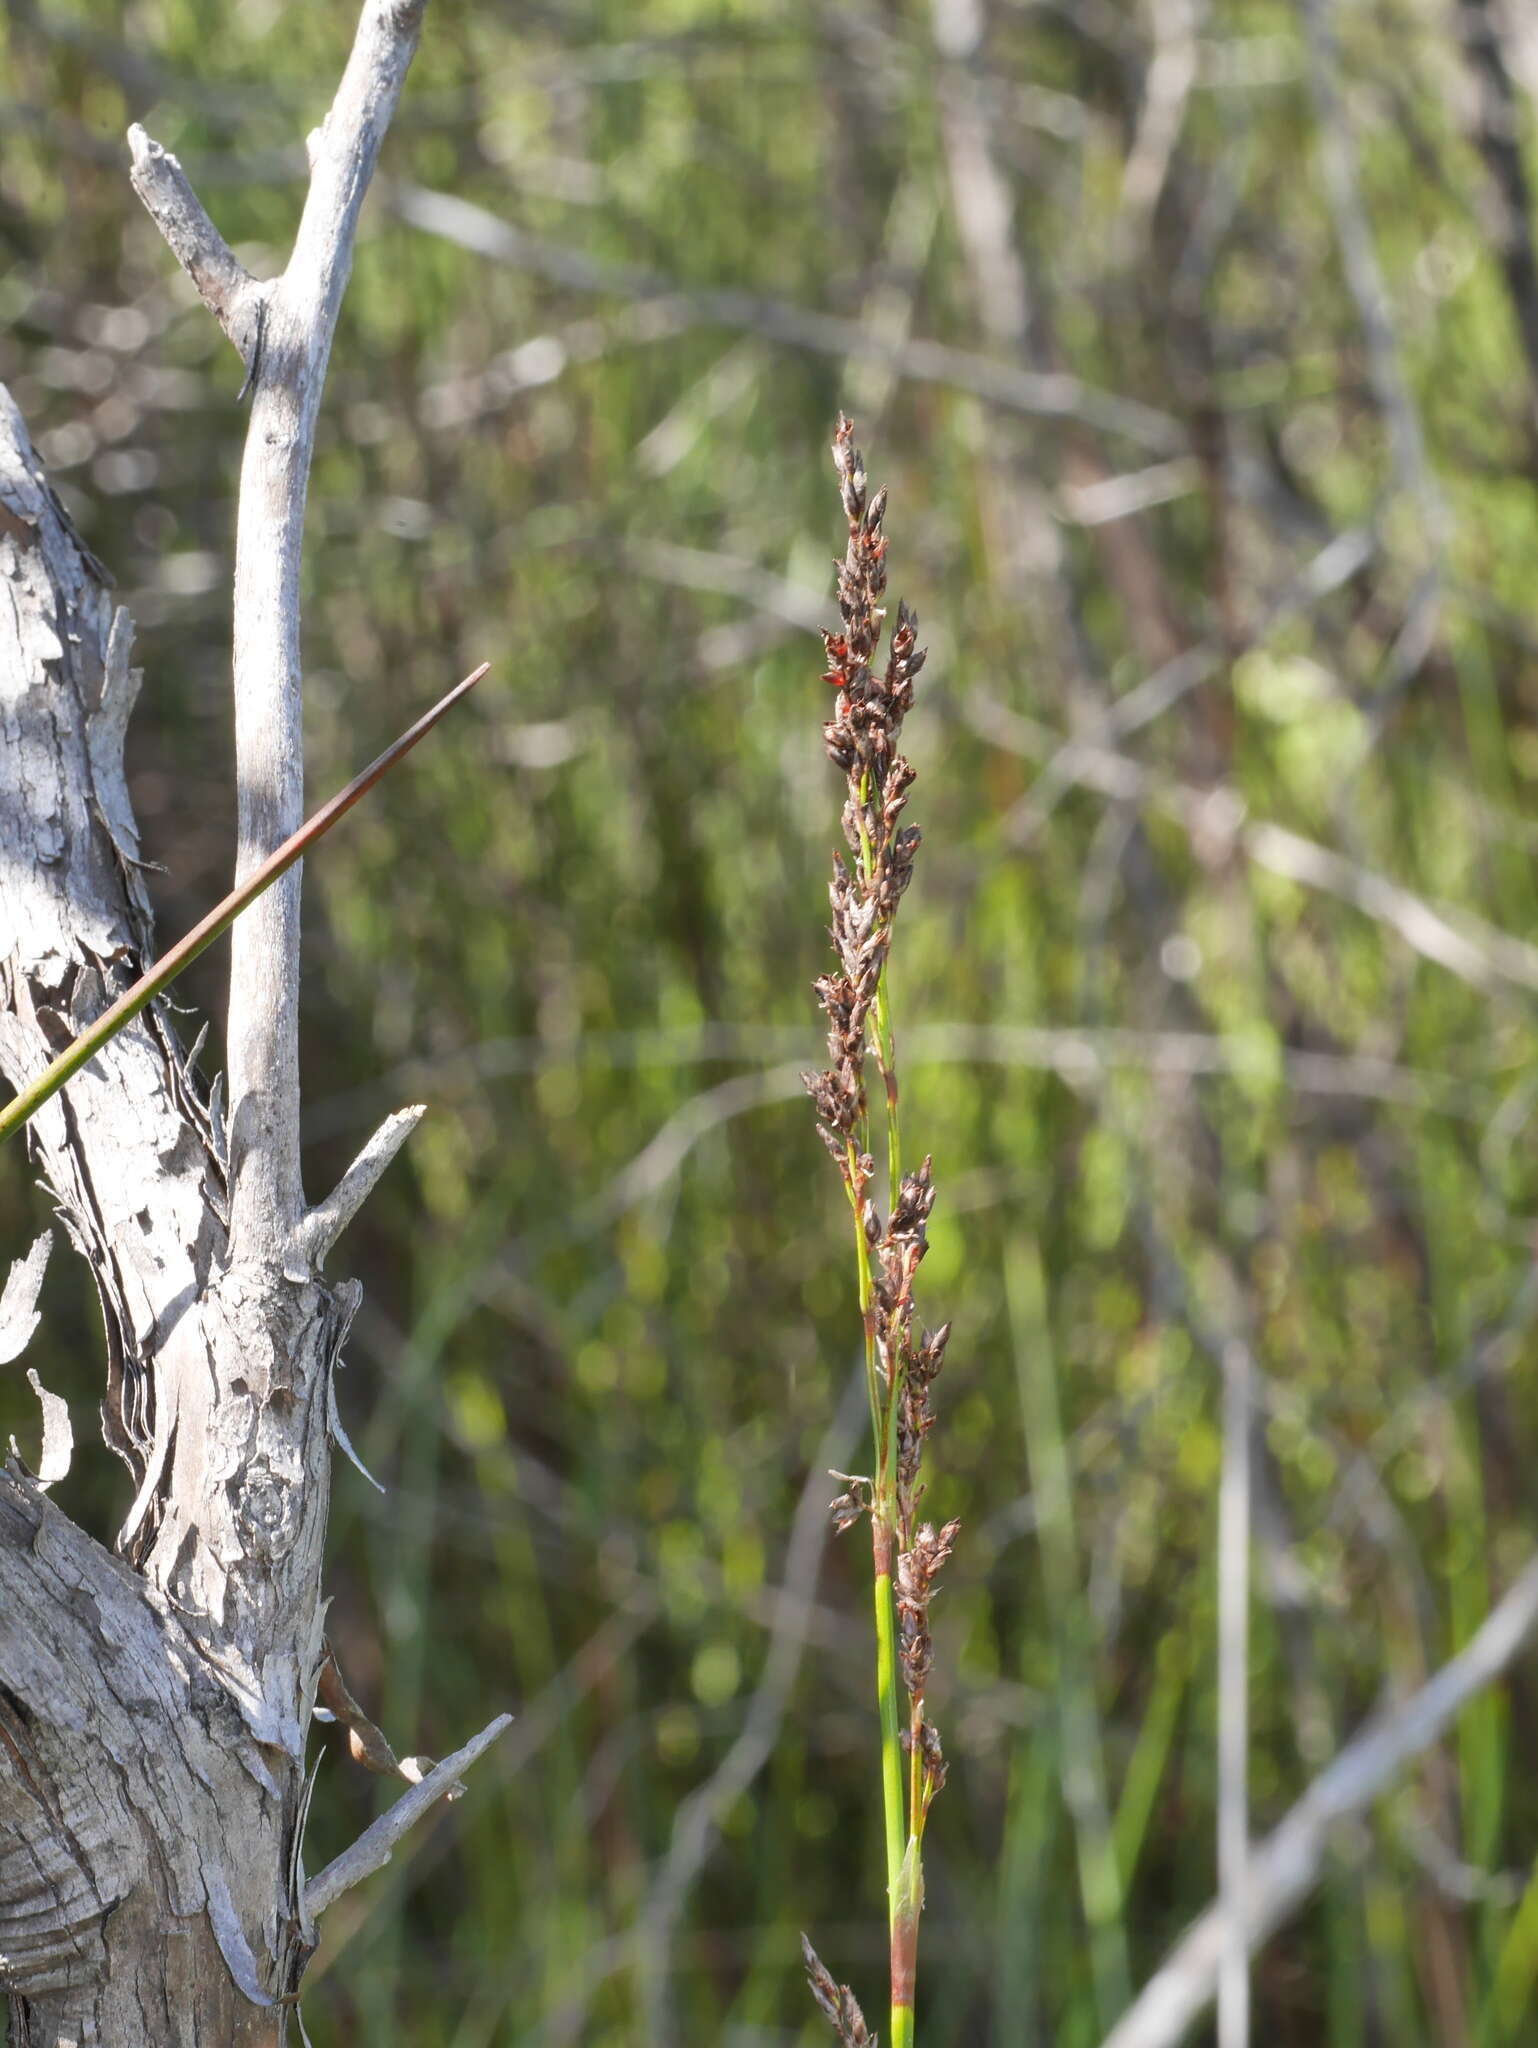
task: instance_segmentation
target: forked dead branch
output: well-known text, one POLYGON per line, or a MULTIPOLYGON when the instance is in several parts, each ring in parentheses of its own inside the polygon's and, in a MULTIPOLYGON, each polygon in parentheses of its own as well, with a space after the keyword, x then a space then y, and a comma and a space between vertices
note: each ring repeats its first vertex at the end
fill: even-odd
MULTIPOLYGON (((391 1116, 329 1197, 308 1208, 300 1185, 297 1011, 299 870, 291 867, 235 926, 228 1024, 230 1107, 204 1082, 163 1001, 150 1001, 30 1118, 31 1154, 100 1295, 106 1338, 105 1439, 128 1467, 133 1490, 112 1552, 85 1535, 43 1490, 64 1468, 64 1431, 53 1427, 39 1475, 12 1458, 0 1472, 0 1975, 15 2041, 115 2048, 271 2048, 285 2040, 321 1906, 386 1859, 405 1827, 502 1730, 503 1718, 421 1782, 332 1869, 306 1885, 302 1864, 310 1722, 324 1655, 322 1572, 332 1444, 345 1445, 334 1378, 360 1290, 323 1277, 323 1259, 417 1118, 391 1116)), ((0 1067, 21 1093, 61 1048, 104 1016, 156 953, 121 745, 138 678, 129 666, 132 625, 54 495, 15 406, 0 399, 0 1067)), ((275 280, 252 280, 220 238, 174 160, 133 129, 134 184, 242 356, 253 410, 240 491, 233 630, 239 829, 237 881, 253 877, 302 820, 299 558, 315 421, 361 203, 419 35, 425 0, 367 0, 339 92, 310 146, 311 183, 291 260, 275 280)), ((7 1356, 30 1334, 43 1254, 28 1259, 1 1316, 7 1356)))

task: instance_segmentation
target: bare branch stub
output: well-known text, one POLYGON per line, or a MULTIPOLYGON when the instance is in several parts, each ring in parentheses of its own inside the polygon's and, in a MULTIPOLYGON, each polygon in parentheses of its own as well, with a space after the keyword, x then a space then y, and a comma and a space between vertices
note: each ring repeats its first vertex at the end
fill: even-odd
POLYGON ((241 356, 249 376, 259 342, 263 289, 233 254, 200 202, 177 158, 152 139, 137 122, 128 129, 133 187, 203 300, 241 356))
POLYGON ((330 1195, 303 1216, 292 1241, 290 1263, 301 1279, 317 1269, 365 1201, 392 1159, 412 1134, 425 1113, 425 1105, 415 1104, 392 1114, 372 1135, 330 1195))
POLYGON ((438 1799, 452 1795, 460 1777, 511 1725, 512 1716, 504 1713, 498 1716, 462 1748, 440 1762, 364 1832, 354 1844, 305 1886, 304 1912, 316 1918, 343 1893, 388 1863, 397 1844, 438 1799))

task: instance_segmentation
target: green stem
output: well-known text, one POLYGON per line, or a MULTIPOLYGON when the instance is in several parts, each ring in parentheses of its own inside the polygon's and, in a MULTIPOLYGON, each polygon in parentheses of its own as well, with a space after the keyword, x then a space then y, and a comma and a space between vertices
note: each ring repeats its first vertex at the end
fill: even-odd
POLYGON ((917 1930, 917 1911, 912 1894, 918 1851, 907 1832, 917 1815, 916 1805, 906 1809, 899 1709, 899 1670, 893 1589, 893 1555, 898 1541, 896 1483, 896 1422, 899 1390, 895 1383, 885 1388, 886 1405, 877 1434, 878 1467, 872 1517, 877 1645, 878 1708, 880 1712, 884 1817, 888 1875, 890 1975, 892 1989, 891 2032, 894 2041, 911 2043, 913 1961, 917 1930))
POLYGON ((892 1579, 892 1553, 895 1536, 890 1514, 890 1502, 883 1472, 879 1479, 872 1520, 875 1575, 874 1598, 877 1645, 877 1686, 881 1731, 883 1798, 888 1879, 889 1925, 896 1939, 900 1883, 906 1838, 900 1733, 897 1696, 897 1666, 892 1579))
POLYGON ((41 1074, 0 1111, 0 1145, 16 1133, 63 1086, 233 923, 237 917, 292 865, 406 753, 487 673, 490 664, 483 664, 461 682, 347 786, 322 807, 46 1067, 41 1074))
MULTIPOLYGON (((899 1674, 893 1590, 893 1554, 899 1537, 896 1486, 897 1413, 901 1393, 895 1359, 890 1361, 891 1379, 883 1386, 875 1365, 869 1253, 851 1180, 851 1200, 855 1210, 862 1311, 876 1463, 872 1515, 878 1699, 881 1733, 883 1804, 889 1902, 890 2036, 894 2048, 913 2048, 913 1991, 919 1911, 922 1897, 918 1841, 907 1829, 921 1826, 916 1774, 905 1794, 898 1698, 899 1674)), ((879 977, 869 1026, 885 1093, 890 1213, 896 1209, 902 1182, 894 1044, 885 964, 879 977)), ((868 773, 861 778, 859 831, 862 880, 868 888, 874 878, 874 851, 862 816, 869 792, 868 773)))
POLYGON ((892 1555, 895 1538, 895 1508, 890 1449, 895 1403, 889 1397, 883 1410, 883 1391, 876 1366, 869 1253, 862 1222, 854 1166, 851 1159, 850 1200, 855 1222, 858 1288, 864 1335, 864 1354, 876 1468, 871 1506, 874 1568, 874 1603, 877 1641, 877 1688, 882 1737, 882 1777, 889 1900, 895 1912, 896 1886, 902 1862, 905 1828, 897 1699, 897 1668, 892 1585, 892 1555))

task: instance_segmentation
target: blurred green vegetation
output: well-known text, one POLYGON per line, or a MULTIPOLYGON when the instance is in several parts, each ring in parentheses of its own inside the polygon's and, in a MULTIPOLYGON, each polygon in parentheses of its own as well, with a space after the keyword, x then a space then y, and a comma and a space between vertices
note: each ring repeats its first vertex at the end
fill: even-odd
MULTIPOLYGON (((894 956, 907 1137, 940 1183, 921 1304, 956 1321, 929 1464, 934 1512, 965 1521, 936 1615, 935 1707, 953 1770, 928 1832, 919 2040, 1094 2048, 1119 1970, 1136 1986, 1215 1889, 1215 1554, 1221 1345, 1242 1335, 1263 1371, 1251 1689, 1253 1827, 1264 1833, 1377 1701, 1413 1689, 1466 1639, 1531 1547, 1538 1423, 1530 1268, 1535 1212, 1538 363, 1521 346, 1522 220, 1503 219, 1469 34, 1486 12, 1409 0, 893 4, 582 0, 522 9, 435 2, 359 246, 322 416, 306 557, 311 791, 325 796, 476 659, 496 664, 481 692, 308 863, 305 1007, 310 1191, 327 1187, 381 1114, 421 1098, 431 1114, 342 1247, 367 1290, 341 1388, 347 1427, 386 1494, 338 1469, 331 1626, 351 1686, 399 1748, 445 1751, 505 1705, 518 1724, 457 1803, 329 1917, 304 2004, 317 2047, 816 2042, 797 1931, 878 2011, 883 1907, 864 1546, 810 1541, 833 1467, 862 1459, 845 1214, 794 1071, 811 1062, 838 778, 822 758, 818 645, 841 528, 826 444, 842 405, 891 495, 892 575, 932 648, 908 734, 925 843, 894 956), (1110 1912, 1086 1929, 1084 1857, 1114 1859, 1110 1912), (1103 1805, 1064 1797, 1072 1757, 1098 1774, 1103 1805), (1037 1511, 1066 1470, 1073 1523, 1037 1511)), ((128 189, 123 130, 135 118, 178 154, 231 242, 257 271, 281 262, 352 11, 259 0, 12 0, 0 23, 0 363, 65 499, 135 613, 146 680, 129 753, 165 933, 179 934, 226 885, 233 839, 226 636, 241 375, 128 189)), ((1257 2022, 1280 2044, 1517 2043, 1538 2028, 1538 1696, 1521 1667, 1340 1841, 1322 1888, 1256 1961, 1257 2022)), ((85 1414, 99 1371, 95 1308, 61 1255, 33 1363, 85 1414)), ((331 1757, 310 1831, 314 1868, 390 1796, 331 1757)), ((1538 37, 1515 9, 1504 42, 1519 147, 1529 146, 1538 37)), ((19 1250, 46 1210, 14 1153, 0 1170, 0 1233, 19 1250)), ((99 1450, 67 1504, 106 1532, 124 1487, 99 1450)), ((219 1019, 220 956, 187 979, 190 1000, 219 1019)), ((8 1379, 0 1426, 36 1426, 8 1379)))

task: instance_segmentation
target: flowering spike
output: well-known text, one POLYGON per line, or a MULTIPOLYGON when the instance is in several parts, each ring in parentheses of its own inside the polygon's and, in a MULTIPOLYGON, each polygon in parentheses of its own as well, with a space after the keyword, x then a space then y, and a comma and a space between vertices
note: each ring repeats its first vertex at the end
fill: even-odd
MULTIPOLYGON (((928 1618, 935 1578, 954 1547, 959 1525, 918 1524, 922 1448, 933 1426, 929 1390, 941 1367, 950 1325, 932 1334, 917 1323, 913 1291, 935 1196, 931 1161, 901 1173, 895 1050, 884 981, 898 905, 911 880, 921 833, 901 820, 915 772, 897 746, 924 656, 916 644, 917 614, 899 600, 884 667, 875 666, 887 615, 886 487, 867 495, 867 474, 848 419, 840 416, 832 447, 848 532, 845 555, 835 566, 839 628, 823 632, 826 682, 837 692, 823 734, 826 753, 847 780, 841 821, 850 859, 834 853, 829 898, 836 969, 814 985, 828 1022, 829 1066, 803 1078, 816 1108, 819 1132, 837 1162, 855 1223, 867 1378, 876 1464, 870 1481, 849 1480, 830 1508, 839 1532, 869 1515, 875 1563, 878 1667, 881 1675, 883 1794, 889 1894, 894 2038, 911 2041, 911 1990, 922 1891, 921 1842, 929 1804, 944 1780, 943 1753, 925 1712, 925 1689, 934 1657, 928 1618), (888 1210, 884 1220, 875 1198, 876 1166, 868 1151, 867 1051, 874 1051, 883 1084, 888 1138, 888 1210), (907 1730, 899 1729, 897 1674, 908 1693, 907 1730)), ((837 1984, 804 1942, 812 1993, 842 2042, 864 2048, 870 2038, 848 1988, 837 1984)))

